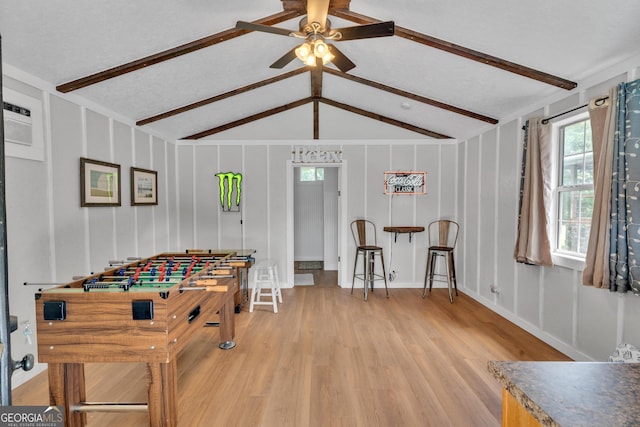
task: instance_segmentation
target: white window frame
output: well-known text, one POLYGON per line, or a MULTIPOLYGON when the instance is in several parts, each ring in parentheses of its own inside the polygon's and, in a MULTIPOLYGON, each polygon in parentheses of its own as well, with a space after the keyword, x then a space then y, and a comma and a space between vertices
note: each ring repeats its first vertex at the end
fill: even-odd
POLYGON ((548 233, 550 241, 552 259, 555 265, 569 268, 577 270, 583 270, 585 258, 582 256, 571 254, 565 252, 557 251, 557 237, 559 210, 559 193, 558 189, 559 179, 559 173, 561 169, 560 160, 560 128, 564 126, 590 118, 587 111, 553 122, 552 127, 552 168, 551 175, 552 183, 551 208, 548 213, 549 215, 548 220, 549 228, 548 233))

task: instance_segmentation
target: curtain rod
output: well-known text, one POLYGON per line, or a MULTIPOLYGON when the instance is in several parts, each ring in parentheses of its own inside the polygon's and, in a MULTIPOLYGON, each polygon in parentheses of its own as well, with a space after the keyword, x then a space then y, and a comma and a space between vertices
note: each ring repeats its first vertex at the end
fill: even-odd
MULTIPOLYGON (((587 104, 580 106, 564 112, 555 115, 547 118, 542 119, 542 124, 546 124, 551 120, 577 110, 587 107, 590 104, 587 104)), ((595 106, 600 106, 604 104, 604 102, 610 97, 606 96, 605 97, 597 98, 594 102, 595 106)))

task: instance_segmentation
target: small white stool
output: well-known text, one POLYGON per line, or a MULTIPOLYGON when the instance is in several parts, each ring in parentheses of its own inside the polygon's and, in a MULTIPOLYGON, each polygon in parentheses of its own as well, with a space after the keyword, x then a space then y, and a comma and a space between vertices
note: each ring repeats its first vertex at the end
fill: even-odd
POLYGON ((274 313, 278 313, 277 302, 282 303, 282 296, 279 284, 277 265, 274 261, 268 260, 258 262, 258 263, 252 267, 254 273, 254 277, 251 294, 249 312, 253 312, 254 305, 272 305, 274 313), (262 297, 270 297, 271 301, 262 301, 262 297), (270 293, 262 290, 270 287, 270 293))

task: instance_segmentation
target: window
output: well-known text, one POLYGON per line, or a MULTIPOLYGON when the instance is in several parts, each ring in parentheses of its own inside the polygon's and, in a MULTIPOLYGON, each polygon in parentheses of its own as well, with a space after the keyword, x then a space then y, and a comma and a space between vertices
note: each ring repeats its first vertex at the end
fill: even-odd
POLYGON ((586 253, 589 236, 594 199, 593 178, 593 155, 590 122, 586 113, 553 125, 557 160, 557 171, 555 175, 554 202, 554 215, 552 236, 553 240, 552 249, 557 255, 583 259, 586 253))
POLYGON ((304 182, 315 181, 324 181, 324 168, 320 167, 300 167, 300 181, 304 182))

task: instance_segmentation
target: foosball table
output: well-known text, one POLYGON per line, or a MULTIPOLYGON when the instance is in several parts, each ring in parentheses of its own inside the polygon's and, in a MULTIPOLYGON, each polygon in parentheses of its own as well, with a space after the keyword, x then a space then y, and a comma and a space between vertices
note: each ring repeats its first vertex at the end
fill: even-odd
POLYGON ((206 325, 219 326, 220 349, 234 348, 234 311, 240 280, 253 262, 252 251, 221 251, 210 250, 196 253, 165 253, 110 268, 101 273, 85 277, 66 284, 39 291, 35 296, 36 302, 38 357, 40 362, 48 363, 50 405, 64 407, 66 426, 85 426, 88 411, 115 412, 148 411, 150 426, 177 426, 177 355, 186 345, 195 331, 206 325), (84 363, 109 363, 114 362, 142 362, 147 364, 148 403, 91 403, 86 401, 84 363))

